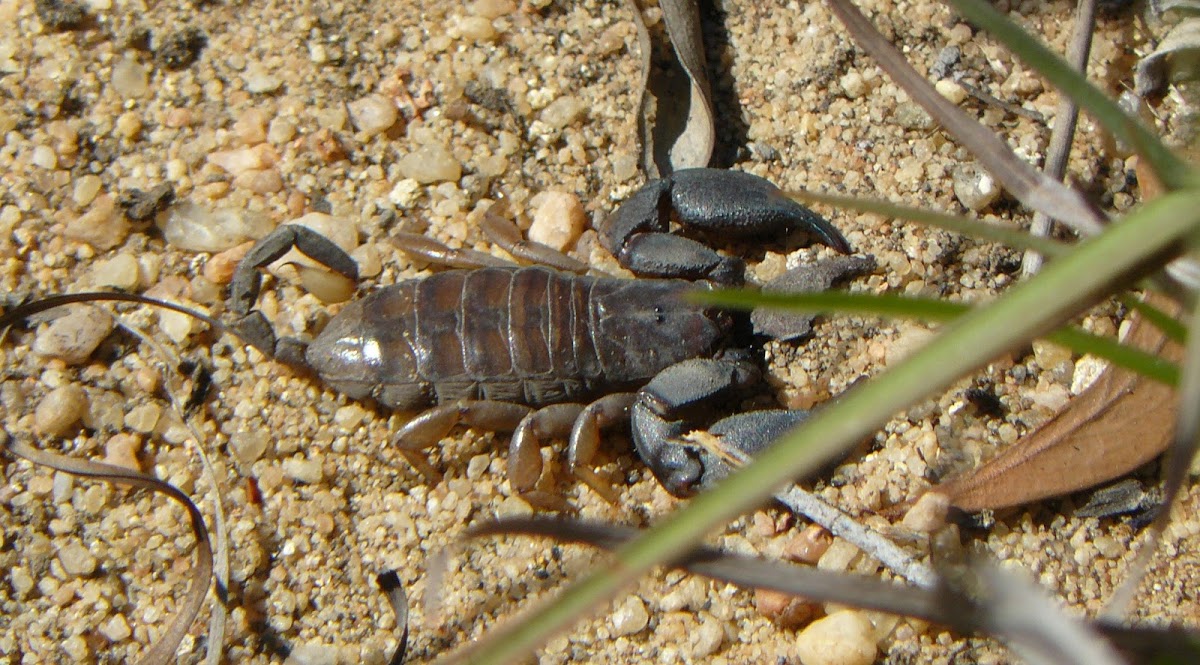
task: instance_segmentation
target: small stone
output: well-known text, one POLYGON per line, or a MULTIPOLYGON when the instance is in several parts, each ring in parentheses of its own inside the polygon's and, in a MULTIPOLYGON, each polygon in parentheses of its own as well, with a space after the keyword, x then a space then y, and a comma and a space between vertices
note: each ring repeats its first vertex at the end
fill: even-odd
POLYGON ((962 103, 967 97, 967 93, 965 89, 956 82, 948 79, 942 79, 935 83, 935 88, 938 93, 951 102, 957 105, 962 103))
POLYGON ((509 496, 504 499, 496 509, 496 518, 515 517, 527 517, 533 515, 533 510, 529 503, 516 496, 509 496))
POLYGON ((756 608, 760 614, 783 628, 792 629, 799 627, 810 621, 818 609, 813 603, 800 597, 764 589, 756 589, 754 599, 756 608))
POLYGON ((587 224, 587 215, 582 204, 574 194, 552 191, 547 191, 534 196, 530 203, 534 206, 532 221, 528 234, 529 239, 562 251, 574 246, 587 224))
POLYGON ((298 646, 292 649, 283 665, 338 665, 341 661, 339 657, 339 651, 337 647, 318 642, 314 642, 298 646))
POLYGON ((462 169, 460 164, 445 146, 437 145, 425 145, 399 159, 397 165, 402 177, 412 179, 421 184, 456 181, 461 177, 462 169))
POLYGON ((850 99, 857 99, 866 94, 869 89, 867 83, 859 72, 855 71, 850 71, 841 77, 840 82, 842 88, 846 95, 850 99))
POLYGON ((796 637, 795 647, 801 661, 806 665, 871 665, 875 660, 877 651, 872 624, 862 612, 845 610, 830 615, 812 623, 796 637))
POLYGON ((477 0, 468 6, 468 10, 471 14, 483 17, 490 20, 506 15, 510 14, 516 11, 516 4, 511 0, 477 0))
POLYGON ((915 531, 930 533, 945 526, 950 504, 949 496, 936 492, 925 492, 905 514, 902 521, 902 526, 915 531))
POLYGON ((385 132, 393 126, 399 117, 397 106, 387 98, 381 95, 370 95, 351 102, 347 105, 351 121, 356 129, 366 138, 385 132))
POLYGON ((255 62, 248 65, 242 75, 243 82, 247 91, 253 94, 265 94, 274 92, 282 86, 283 81, 280 77, 269 71, 260 63, 255 62))
POLYGON ((488 455, 481 454, 473 456, 469 461, 467 468, 467 478, 471 480, 479 480, 484 474, 490 466, 491 459, 488 455))
POLYGON ((108 287, 115 288, 130 292, 137 290, 140 282, 140 267, 136 259, 132 255, 123 253, 108 260, 99 261, 91 272, 91 285, 97 287, 108 287))
POLYGON ((284 474, 296 481, 311 484, 315 484, 321 481, 323 477, 323 463, 319 460, 314 460, 299 458, 284 459, 281 466, 284 474))
POLYGON ((142 443, 141 438, 135 435, 124 433, 119 433, 112 436, 105 444, 105 463, 123 467, 138 472, 143 471, 138 457, 142 443))
POLYGON ((66 315, 56 319, 43 328, 39 329, 33 345, 33 351, 40 356, 57 358, 70 365, 80 364, 88 359, 95 350, 112 331, 114 324, 112 317, 104 311, 93 307, 72 307, 66 315))
POLYGON ((88 19, 88 14, 82 3, 75 0, 36 0, 34 5, 37 16, 47 30, 54 32, 77 29, 83 26, 88 19))
POLYGON ((99 632, 107 639, 111 642, 120 642, 128 639, 133 634, 126 618, 121 614, 114 614, 110 619, 102 624, 99 628, 99 632))
POLYGON ((211 259, 205 263, 203 270, 204 277, 213 283, 219 285, 225 285, 230 283, 238 265, 254 245, 254 241, 249 241, 213 255, 211 259))
POLYGON ((270 194, 282 191, 284 184, 281 173, 276 169, 270 167, 269 169, 251 170, 240 173, 233 180, 233 184, 236 188, 246 190, 258 194, 270 194))
POLYGON ((1075 364, 1070 390, 1071 394, 1078 395, 1091 386, 1103 373, 1109 366, 1107 361, 1087 354, 1075 364))
POLYGON ((898 124, 906 129, 924 132, 933 129, 936 125, 932 117, 918 104, 911 102, 906 102, 897 105, 895 112, 895 119, 898 124))
POLYGON ((816 524, 808 526, 799 534, 791 538, 784 547, 783 556, 789 560, 812 565, 816 564, 828 549, 833 540, 832 535, 824 528, 816 524))
POLYGON ((42 435, 54 437, 65 435, 79 422, 87 408, 87 395, 83 388, 76 384, 68 384, 55 389, 45 396, 39 403, 35 411, 35 428, 42 435))
POLYGON ((1072 354, 1070 350, 1064 347, 1042 340, 1035 340, 1032 345, 1035 359, 1039 366, 1047 370, 1053 369, 1072 361, 1072 354))
POLYGON ((80 635, 73 635, 64 639, 61 644, 62 649, 70 658, 74 662, 82 662, 90 660, 92 655, 91 649, 86 639, 80 635))
POLYGON ((146 434, 153 432, 159 421, 162 415, 162 407, 156 403, 151 402, 134 407, 128 411, 124 419, 124 423, 127 428, 146 434))
POLYGON ((159 215, 159 225, 168 243, 182 249, 199 252, 220 252, 250 240, 258 239, 271 231, 270 221, 264 217, 244 210, 231 208, 213 209, 191 203, 185 203, 173 207, 163 215, 159 215))
POLYGON ((193 27, 188 27, 176 32, 168 34, 162 39, 161 44, 155 51, 155 60, 162 66, 171 70, 180 70, 189 66, 199 59, 201 52, 207 43, 207 37, 202 31, 193 27))
POLYGON ((73 185, 72 192, 72 199, 75 204, 79 206, 85 206, 91 203, 98 194, 102 186, 102 182, 99 176, 92 174, 87 174, 78 178, 73 185))
POLYGON ((142 98, 149 90, 149 72, 147 68, 131 58, 126 57, 116 62, 112 70, 112 86, 119 96, 125 99, 142 98))
POLYGON ((469 16, 461 18, 458 22, 457 27, 460 34, 465 38, 476 42, 489 41, 496 37, 497 33, 490 20, 484 17, 478 16, 469 16))
POLYGON ((400 208, 407 208, 412 206, 416 201, 421 191, 420 183, 411 178, 405 178, 396 183, 388 195, 388 200, 394 205, 400 208))
POLYGON ((119 200, 119 204, 128 218, 134 221, 144 221, 149 220, 169 206, 174 202, 175 194, 172 186, 168 183, 163 183, 147 191, 136 189, 131 189, 122 193, 119 200))
POLYGON ((41 145, 34 148, 31 157, 31 163, 40 168, 48 170, 52 170, 58 168, 58 158, 51 146, 41 145))
POLYGON ((20 599, 35 588, 35 581, 31 575, 28 568, 21 566, 16 566, 11 569, 9 579, 16 598, 20 599))
POLYGON ((635 595, 629 597, 611 614, 611 619, 613 634, 617 636, 633 635, 645 629, 649 621, 649 614, 645 605, 641 598, 635 595))
POLYGON ((114 126, 114 131, 115 135, 127 141, 135 141, 140 135, 144 127, 144 124, 140 116, 134 111, 128 111, 119 116, 114 126))
POLYGON ((58 558, 65 572, 75 577, 90 575, 96 570, 97 560, 92 554, 81 542, 72 541, 58 551, 58 558))
POLYGON ((243 111, 233 125, 233 131, 240 142, 247 146, 253 146, 266 142, 268 117, 266 112, 259 108, 253 108, 243 111))
POLYGON ((546 106, 541 112, 539 118, 553 129, 560 130, 572 124, 582 116, 586 109, 586 105, 581 99, 571 96, 564 96, 556 99, 546 106))
POLYGON ((697 615, 701 623, 694 631, 689 634, 688 640, 691 658, 697 660, 707 658, 717 651, 723 643, 725 638, 725 632, 720 621, 710 613, 701 611, 697 615))
POLYGON ((859 549, 852 544, 840 538, 835 538, 825 553, 818 562, 817 567, 822 570, 826 570, 836 572, 845 571, 859 554, 859 549))
POLYGON ((361 406, 357 404, 351 404, 339 408, 334 415, 334 424, 344 433, 351 433, 357 430, 368 414, 366 410, 361 406))
POLYGON ((276 117, 269 123, 267 134, 267 141, 272 144, 277 145, 289 142, 295 137, 297 130, 295 121, 290 118, 276 117))
POLYGON ((52 497, 55 503, 62 503, 66 501, 71 497, 74 486, 74 475, 59 471, 54 474, 52 489, 52 497))
POLYGON ((251 464, 262 457, 270 444, 270 432, 261 429, 253 430, 240 430, 231 435, 229 442, 230 450, 236 460, 244 464, 251 464))
POLYGON ((260 171, 270 168, 278 161, 278 157, 270 145, 258 145, 227 150, 215 151, 205 156, 206 161, 217 166, 236 177, 247 172, 260 171))
POLYGON ((130 233, 130 224, 117 208, 115 196, 105 194, 96 197, 88 211, 66 224, 64 235, 70 239, 89 244, 95 249, 103 251, 111 249, 121 244, 130 233))
POLYGON ((1002 189, 994 178, 976 163, 968 163, 956 166, 953 171, 952 178, 954 192, 959 201, 968 209, 977 212, 987 209, 999 199, 1002 193, 1002 189))

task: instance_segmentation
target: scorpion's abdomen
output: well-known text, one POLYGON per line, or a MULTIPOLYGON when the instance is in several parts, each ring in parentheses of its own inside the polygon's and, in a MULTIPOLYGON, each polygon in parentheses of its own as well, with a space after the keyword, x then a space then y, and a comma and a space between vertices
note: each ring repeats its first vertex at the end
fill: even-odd
POLYGON ((677 360, 709 353, 726 330, 697 307, 684 304, 679 296, 688 284, 674 281, 605 279, 568 274, 541 267, 445 271, 421 280, 409 280, 380 290, 346 307, 309 348, 308 363, 336 388, 356 397, 369 393, 388 406, 413 409, 463 399, 487 399, 537 405, 581 399, 610 388, 640 383, 677 360))

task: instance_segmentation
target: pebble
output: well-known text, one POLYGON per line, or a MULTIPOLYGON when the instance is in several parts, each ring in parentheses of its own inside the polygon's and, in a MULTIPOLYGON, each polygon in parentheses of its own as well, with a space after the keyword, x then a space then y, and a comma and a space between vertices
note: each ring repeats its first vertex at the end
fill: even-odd
POLYGON ((947 495, 936 492, 926 492, 917 501, 904 515, 901 524, 906 528, 925 533, 930 533, 944 526, 950 505, 950 500, 947 495))
POLYGON ((244 464, 250 464, 261 458, 265 453, 270 443, 270 433, 262 428, 252 430, 239 430, 230 436, 229 445, 230 450, 236 460, 244 464))
POLYGON ((1039 366, 1047 370, 1053 369, 1061 365, 1071 362, 1072 358, 1072 352, 1067 348, 1042 340, 1035 340, 1032 344, 1035 359, 1039 366))
POLYGON ((141 438, 135 435, 124 433, 116 433, 105 444, 105 456, 103 461, 108 464, 119 466, 135 471, 143 471, 138 457, 142 444, 141 438))
POLYGON ((1071 394, 1078 395, 1091 386, 1103 373, 1109 366, 1107 361, 1088 355, 1081 358, 1075 365, 1070 388, 1071 394))
POLYGON ((469 5, 468 10, 471 14, 489 19, 493 19, 513 13, 516 9, 516 4, 511 0, 477 0, 469 5))
POLYGON ((100 633, 111 642, 120 642, 126 640, 133 634, 127 620, 123 614, 114 614, 110 619, 102 624, 99 628, 100 633))
POLYGON ((271 93, 279 89, 284 81, 278 76, 270 72, 260 63, 255 62, 248 65, 242 75, 243 82, 247 91, 253 94, 262 94, 271 93))
POLYGON ((73 540, 58 550, 58 558, 65 572, 75 577, 90 575, 97 569, 97 560, 92 554, 82 543, 73 540))
POLYGON ((719 649, 725 640, 725 632, 720 621, 710 613, 701 611, 697 616, 700 620, 700 624, 689 636, 690 656, 694 659, 703 659, 709 657, 719 649))
POLYGON ((231 208, 212 209, 192 203, 184 203, 173 207, 163 215, 159 215, 159 225, 167 242, 175 247, 196 252, 220 252, 250 240, 255 240, 271 232, 271 223, 267 218, 247 211, 231 208))
POLYGON ((34 148, 31 157, 31 163, 40 168, 48 170, 55 170, 58 166, 58 158, 53 149, 49 146, 42 145, 34 148))
POLYGON ((323 477, 323 463, 319 460, 314 460, 299 458, 290 458, 282 461, 282 469, 284 474, 296 481, 311 484, 319 483, 323 477))
POLYGON ((822 570, 837 572, 846 570, 860 551, 852 544, 840 538, 835 538, 816 566, 822 570))
POLYGON ((812 623, 797 636, 795 644, 797 653, 803 665, 871 665, 875 660, 877 652, 872 624, 862 612, 850 610, 837 612, 812 623))
POLYGON ((306 644, 293 648, 283 665, 337 665, 342 662, 339 658, 339 651, 337 647, 318 642, 306 644))
POLYGON ((539 119, 553 129, 560 130, 576 122, 583 116, 587 106, 581 99, 571 96, 564 96, 556 99, 546 106, 541 112, 539 119))
POLYGON ((140 405, 129 410, 124 419, 124 423, 126 427, 135 431, 147 434, 154 431, 162 415, 162 407, 156 403, 152 402, 140 405))
POLYGON ((938 93, 948 100, 957 105, 962 103, 967 97, 967 92, 963 87, 956 82, 948 79, 942 79, 935 83, 935 88, 938 93))
POLYGON ((109 287, 129 291, 136 291, 140 283, 140 266, 132 254, 123 253, 117 255, 110 259, 99 261, 91 271, 91 285, 95 287, 109 287))
POLYGON ((34 352, 40 356, 57 358, 70 365, 80 364, 88 359, 95 350, 112 331, 114 324, 112 317, 104 311, 90 306, 72 307, 66 315, 56 319, 38 331, 33 347, 34 352))
POLYGON ((205 159, 209 163, 217 166, 228 173, 237 176, 251 172, 268 169, 278 163, 278 156, 270 144, 261 144, 259 145, 212 152, 207 155, 205 159))
POLYGON ((145 95, 149 89, 149 70, 132 58, 126 57, 116 62, 112 69, 112 88, 123 99, 139 98, 145 95))
POLYGON ((338 408, 334 415, 334 424, 344 433, 351 433, 357 430, 368 415, 367 411, 361 406, 357 404, 351 404, 338 408))
POLYGON ((204 265, 203 274, 205 278, 217 285, 225 285, 230 283, 237 266, 253 246, 254 242, 248 241, 213 255, 204 265))
POLYGON ((52 390, 41 400, 36 408, 34 421, 36 430, 43 435, 56 437, 66 434, 79 422, 87 408, 87 396, 83 388, 76 384, 68 384, 52 390))
POLYGON ((387 131, 395 124, 399 117, 398 110, 395 105, 387 98, 381 95, 370 95, 351 102, 347 105, 352 123, 365 139, 387 131))
POLYGON ((613 634, 617 636, 633 635, 645 629, 649 622, 649 614, 643 601, 640 597, 634 595, 627 598, 625 602, 612 613, 611 619, 613 634))
POLYGON ((478 16, 468 16, 460 19, 457 24, 457 31, 465 38, 473 41, 480 42, 489 41, 495 38, 497 33, 490 20, 484 17, 478 16))
POLYGON ((863 96, 870 89, 860 72, 854 71, 850 71, 841 77, 840 82, 842 88, 846 95, 850 99, 857 99, 863 96))
POLYGON ((587 215, 582 203, 574 194, 564 192, 549 191, 536 194, 530 202, 534 209, 531 225, 527 235, 529 239, 551 247, 560 251, 573 247, 587 225, 587 215))
POLYGON ((74 182, 72 190, 72 201, 79 206, 85 206, 90 204, 98 194, 102 186, 102 181, 99 176, 92 174, 88 174, 80 177, 74 182))
POLYGON ((240 142, 247 146, 254 146, 265 142, 267 135, 268 115, 264 110, 257 108, 250 108, 241 113, 233 126, 233 131, 240 142))
POLYGON ((833 540, 831 534, 823 527, 814 524, 808 526, 799 534, 789 539, 782 552, 783 556, 789 560, 814 565, 818 562, 828 549, 833 540))
POLYGON ((63 232, 65 237, 87 244, 98 250, 109 250, 123 243, 130 231, 130 224, 118 208, 115 198, 110 194, 105 194, 96 197, 88 211, 67 223, 63 232))
POLYGON ((817 610, 815 604, 801 597, 765 589, 755 589, 754 599, 757 611, 762 615, 783 628, 793 629, 803 625, 811 620, 817 610))
POLYGON ((444 145, 424 145, 399 159, 396 165, 403 178, 410 178, 420 184, 428 184, 440 182, 456 181, 461 177, 462 171, 461 165, 444 145))
POLYGON ((995 178, 976 163, 958 164, 953 171, 952 178, 953 188, 956 198, 968 209, 977 212, 985 210, 995 203, 1001 196, 1002 190, 995 178))

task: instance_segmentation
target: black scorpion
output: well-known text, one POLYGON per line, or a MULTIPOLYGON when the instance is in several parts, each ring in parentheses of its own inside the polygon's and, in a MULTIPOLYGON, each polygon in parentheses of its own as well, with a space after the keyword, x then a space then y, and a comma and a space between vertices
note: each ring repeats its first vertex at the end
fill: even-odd
MULTIPOLYGON (((728 467, 705 449, 677 443, 689 416, 716 401, 727 401, 761 376, 748 354, 724 350, 742 329, 733 313, 691 303, 683 297, 700 279, 706 284, 740 284, 745 266, 740 259, 722 256, 697 241, 668 232, 672 216, 682 225, 725 236, 757 236, 803 229, 843 254, 851 249, 837 229, 760 177, 734 171, 692 168, 647 185, 619 207, 602 232, 602 241, 624 267, 657 278, 634 280, 576 274, 583 266, 549 248, 514 241, 515 228, 503 229, 510 253, 559 266, 499 267, 489 254, 451 249, 419 235, 400 238, 403 250, 461 268, 384 287, 344 307, 303 351, 293 339, 275 342, 260 314, 250 311, 259 291, 259 270, 293 247, 349 277, 356 277, 355 263, 331 242, 303 227, 288 225, 262 239, 239 265, 231 289, 231 308, 282 358, 307 366, 329 385, 352 398, 372 398, 390 409, 422 411, 396 434, 395 443, 408 455, 436 444, 458 424, 512 433, 507 474, 515 491, 530 493, 541 474, 540 440, 551 437, 568 438, 567 468, 611 501, 614 497, 589 466, 603 426, 631 419, 635 449, 668 491, 684 497, 726 475, 728 467)), ((751 454, 806 417, 804 411, 774 409, 729 416, 709 429, 751 454)))

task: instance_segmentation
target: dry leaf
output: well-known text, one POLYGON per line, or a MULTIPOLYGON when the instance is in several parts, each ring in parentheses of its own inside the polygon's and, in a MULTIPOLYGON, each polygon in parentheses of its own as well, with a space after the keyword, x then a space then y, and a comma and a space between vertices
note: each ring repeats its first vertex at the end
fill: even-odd
MULTIPOLYGON (((1092 487, 1131 472, 1164 452, 1172 439, 1178 402, 1173 388, 1121 368, 1109 367, 1097 380, 1048 423, 1012 446, 983 466, 931 488, 950 497, 952 505, 969 512, 1015 506, 1092 487)), ((1171 361, 1181 361, 1183 349, 1135 313, 1126 343, 1158 354, 1171 361)), ((1177 309, 1163 297, 1153 304, 1170 311, 1177 309)))
POLYGON ((642 165, 649 178, 659 178, 679 169, 708 166, 715 141, 715 126, 702 37, 698 5, 695 0, 660 0, 660 6, 674 57, 660 76, 651 77, 651 40, 636 4, 631 2, 637 28, 642 72, 641 81, 639 134, 642 144, 642 165), (687 90, 679 84, 686 78, 687 90), (672 76, 681 70, 685 77, 672 76))

